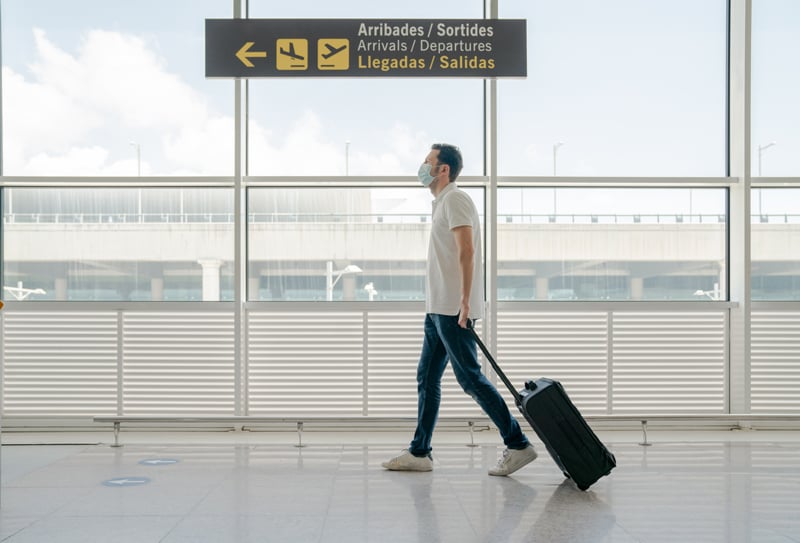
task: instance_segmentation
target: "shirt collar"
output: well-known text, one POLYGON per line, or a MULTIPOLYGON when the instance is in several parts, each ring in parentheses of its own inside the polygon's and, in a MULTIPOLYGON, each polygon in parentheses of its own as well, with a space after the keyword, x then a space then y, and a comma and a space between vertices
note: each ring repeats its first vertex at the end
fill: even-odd
POLYGON ((450 192, 456 189, 457 187, 455 182, 450 182, 438 195, 433 201, 434 205, 440 201, 450 192))

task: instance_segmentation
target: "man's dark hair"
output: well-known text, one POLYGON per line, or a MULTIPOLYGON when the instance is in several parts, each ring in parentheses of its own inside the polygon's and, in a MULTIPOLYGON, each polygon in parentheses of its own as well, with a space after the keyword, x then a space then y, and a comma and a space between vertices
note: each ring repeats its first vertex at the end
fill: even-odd
POLYGON ((458 147, 448 144, 439 143, 431 145, 432 150, 439 150, 438 162, 449 166, 450 173, 449 178, 450 182, 455 181, 463 167, 463 160, 462 155, 458 147))

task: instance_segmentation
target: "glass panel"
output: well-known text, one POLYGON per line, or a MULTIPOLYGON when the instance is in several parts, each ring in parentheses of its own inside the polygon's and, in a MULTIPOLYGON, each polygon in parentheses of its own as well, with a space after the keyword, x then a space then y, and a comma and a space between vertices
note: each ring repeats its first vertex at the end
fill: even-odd
POLYGON ((751 291, 753 300, 780 300, 793 301, 800 300, 800 234, 800 188, 786 189, 768 188, 770 189, 752 189, 752 207, 751 256, 752 262, 751 291))
MULTIPOLYGON (((406 78, 278 78, 249 81, 249 174, 257 175, 414 175, 420 163, 420 151, 435 141, 451 143, 460 147, 465 156, 464 175, 483 175, 483 81, 475 79, 406 78)), ((483 18, 483 2, 474 0, 467 2, 452 0, 432 3, 427 1, 413 0, 395 4, 362 0, 322 3, 310 0, 291 2, 271 2, 251 0, 249 17, 256 18, 464 18, 483 18)))
POLYGON ((227 189, 89 188, 62 189, 44 188, 37 189, 15 188, 4 191, 4 294, 7 299, 28 300, 47 300, 216 301, 233 299, 233 192, 227 189))
POLYGON ((782 176, 800 176, 800 158, 797 151, 800 146, 800 101, 796 100, 800 92, 800 81, 796 70, 786 68, 793 65, 800 56, 800 4, 795 0, 753 0, 752 55, 752 148, 751 175, 771 177, 782 176))
MULTIPOLYGON (((421 188, 323 189, 253 188, 248 191, 248 241, 249 283, 248 296, 250 300, 425 300, 425 273, 432 198, 430 192, 421 188)), ((483 189, 465 189, 474 200, 483 221, 484 205, 483 189)))
POLYGON ((498 192, 498 300, 725 300, 726 240, 726 189, 556 188, 500 188, 498 192))
POLYGON ((503 0, 499 5, 500 18, 523 18, 528 20, 528 76, 526 80, 503 80, 498 83, 498 170, 501 175, 628 176, 725 176, 726 64, 726 0, 676 0, 668 2, 565 0, 503 0))
POLYGON ((232 81, 205 80, 204 18, 233 16, 231 0, 142 0, 135 2, 110 2, 106 0, 83 0, 78 4, 56 0, 4 1, 2 6, 3 116, 3 174, 8 175, 60 175, 123 176, 150 175, 232 175, 233 169, 232 81))

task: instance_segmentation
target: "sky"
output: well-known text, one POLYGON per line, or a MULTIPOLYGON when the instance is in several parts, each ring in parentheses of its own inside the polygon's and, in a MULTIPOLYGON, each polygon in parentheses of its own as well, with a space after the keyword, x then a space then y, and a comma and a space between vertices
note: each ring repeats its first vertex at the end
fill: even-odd
MULTIPOLYGON (((2 18, 4 175, 77 175, 110 176, 147 175, 233 175, 233 81, 204 78, 204 18, 230 18, 231 0, 185 0, 124 2, 97 0, 0 0, 2 18)), ((558 176, 724 176, 725 80, 725 0, 677 0, 669 2, 566 0, 502 0, 500 18, 523 18, 528 24, 528 78, 499 81, 499 174, 550 177, 556 164, 558 176)), ((432 141, 449 141, 460 146, 465 155, 465 175, 483 175, 483 81, 474 79, 262 79, 250 81, 250 175, 344 175, 413 175, 432 141)), ((800 176, 800 75, 791 67, 800 55, 800 3, 793 0, 754 0, 753 61, 753 146, 776 142, 761 153, 764 176, 800 176)), ((308 0, 291 2, 251 1, 251 18, 359 17, 384 18, 481 18, 482 1, 463 1, 383 3, 364 0, 323 3, 308 0)), ((709 210, 719 207, 719 198, 713 195, 709 210)))

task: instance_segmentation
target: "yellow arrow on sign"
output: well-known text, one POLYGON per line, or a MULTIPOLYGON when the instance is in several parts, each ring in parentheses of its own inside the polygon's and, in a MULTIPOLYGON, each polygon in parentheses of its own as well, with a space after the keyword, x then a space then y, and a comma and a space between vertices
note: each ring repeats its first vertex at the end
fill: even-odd
POLYGON ((236 56, 245 66, 251 68, 255 66, 249 59, 250 57, 255 58, 267 58, 267 51, 250 51, 250 49, 254 44, 254 42, 246 42, 241 49, 237 51, 236 56))

